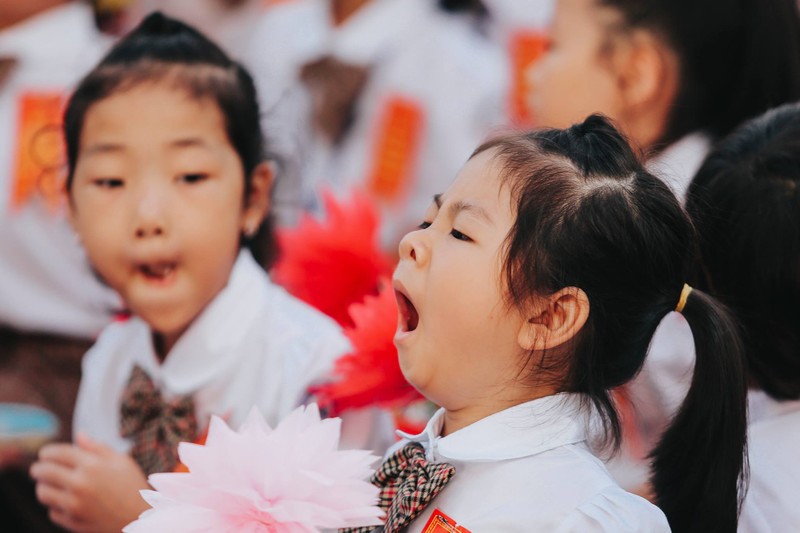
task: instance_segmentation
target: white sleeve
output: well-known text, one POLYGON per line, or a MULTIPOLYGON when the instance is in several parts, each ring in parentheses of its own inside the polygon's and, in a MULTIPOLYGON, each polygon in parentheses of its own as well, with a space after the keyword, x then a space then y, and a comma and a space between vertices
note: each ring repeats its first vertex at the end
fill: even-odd
MULTIPOLYGON (((117 353, 119 348, 125 341, 122 325, 112 324, 104 329, 97 341, 83 358, 81 380, 73 417, 73 435, 82 432, 90 437, 107 445, 120 452, 127 452, 131 444, 118 433, 118 421, 119 397, 121 392, 119 375, 122 367, 128 362, 118 360, 117 353)), ((121 370, 127 375, 129 364, 121 370)))
POLYGON ((92 409, 91 407, 96 401, 94 391, 89 384, 95 380, 93 370, 94 366, 93 362, 98 356, 98 352, 97 342, 84 356, 82 360, 82 368, 81 379, 72 421, 72 426, 73 438, 80 432, 85 433, 93 437, 95 436, 91 430, 92 409))
POLYGON ((272 327, 274 336, 271 340, 271 350, 280 350, 282 361, 282 379, 281 386, 284 391, 281 395, 276 422, 300 405, 308 401, 308 390, 311 386, 331 379, 335 362, 338 358, 351 350, 351 345, 339 327, 330 319, 296 301, 284 300, 281 317, 272 327))
POLYGON ((626 492, 617 486, 611 486, 589 499, 569 514, 555 532, 560 533, 582 533, 586 532, 601 533, 669 533, 670 529, 665 516, 661 510, 641 497, 626 492))

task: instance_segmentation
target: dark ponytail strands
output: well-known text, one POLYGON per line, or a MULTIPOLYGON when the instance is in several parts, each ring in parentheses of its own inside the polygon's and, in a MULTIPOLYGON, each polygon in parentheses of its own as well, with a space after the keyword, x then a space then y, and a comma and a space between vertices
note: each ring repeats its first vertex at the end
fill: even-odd
POLYGON ((696 361, 690 389, 672 423, 651 455, 653 468, 652 482, 657 502, 668 518, 674 532, 736 532, 738 512, 743 497, 746 477, 747 386, 744 361, 745 354, 736 322, 725 307, 707 294, 693 289, 682 312, 691 329, 695 345, 696 361))

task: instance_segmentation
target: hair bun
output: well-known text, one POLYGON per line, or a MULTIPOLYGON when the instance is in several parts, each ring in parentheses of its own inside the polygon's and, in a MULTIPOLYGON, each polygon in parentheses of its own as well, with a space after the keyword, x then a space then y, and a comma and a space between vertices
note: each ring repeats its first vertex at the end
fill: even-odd
POLYGON ((575 135, 579 137, 595 134, 602 134, 619 135, 619 133, 612 123, 611 119, 602 114, 596 113, 588 116, 583 122, 575 124, 570 128, 575 135))

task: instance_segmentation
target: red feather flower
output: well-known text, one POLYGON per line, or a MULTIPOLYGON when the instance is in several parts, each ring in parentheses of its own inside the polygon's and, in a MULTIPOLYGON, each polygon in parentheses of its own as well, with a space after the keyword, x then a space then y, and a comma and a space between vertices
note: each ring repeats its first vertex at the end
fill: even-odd
POLYGON ((378 296, 367 296, 363 303, 352 304, 349 310, 353 325, 344 329, 353 347, 353 351, 339 358, 335 364, 334 373, 339 379, 315 388, 311 392, 316 395, 318 403, 334 417, 346 410, 369 406, 392 408, 404 406, 422 396, 406 381, 400 369, 393 340, 397 325, 398 312, 394 292, 388 279, 383 279, 378 296))
POLYGON ((303 218, 296 228, 279 230, 277 237, 282 254, 271 272, 273 280, 288 290, 291 294, 316 308, 335 320, 345 328, 354 324, 347 310, 352 303, 362 301, 365 296, 378 293, 378 278, 391 274, 392 264, 388 257, 381 252, 377 244, 379 223, 378 214, 370 199, 362 194, 355 194, 348 203, 338 203, 331 193, 323 195, 326 214, 324 222, 307 215, 303 218))

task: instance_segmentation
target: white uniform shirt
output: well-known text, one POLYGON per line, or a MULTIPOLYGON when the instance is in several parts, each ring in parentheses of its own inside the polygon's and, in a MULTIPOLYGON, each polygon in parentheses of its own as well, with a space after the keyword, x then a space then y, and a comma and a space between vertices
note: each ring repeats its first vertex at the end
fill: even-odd
POLYGON ((454 477, 408 529, 410 533, 420 532, 436 508, 473 533, 494 532, 512 533, 551 532, 641 532, 656 533, 670 531, 665 517, 659 509, 645 500, 621 489, 611 477, 600 460, 593 456, 586 443, 589 425, 581 407, 581 395, 562 393, 518 405, 487 417, 445 437, 440 436, 444 413, 443 409, 438 411, 419 435, 400 434, 406 439, 399 446, 411 441, 420 443, 425 449, 429 461, 451 463, 457 469, 454 477))
POLYGON ((80 77, 96 64, 109 44, 95 28, 91 8, 81 2, 73 2, 49 10, 0 32, 0 56, 15 58, 17 62, 9 76, 0 86, 0 324, 20 330, 93 338, 110 320, 112 309, 119 305, 116 296, 96 280, 74 234, 68 224, 64 210, 52 213, 36 195, 16 209, 11 207, 16 178, 17 157, 31 146, 20 146, 18 137, 19 103, 23 95, 33 92, 53 92, 67 94, 80 77))
POLYGON ((740 518, 738 531, 742 533, 779 533, 800 531, 800 454, 800 400, 788 401, 776 401, 762 391, 749 391, 749 436, 748 449, 750 465, 750 482, 740 518))
MULTIPOLYGON (((372 0, 338 28, 332 25, 328 0, 298 0, 270 8, 257 29, 245 62, 256 72, 265 67, 271 74, 265 82, 294 88, 295 92, 305 93, 298 76, 302 65, 324 55, 330 55, 346 63, 370 67, 369 77, 356 105, 354 122, 339 145, 333 146, 321 136, 313 133, 305 140, 296 123, 311 125, 311 108, 307 93, 304 104, 295 98, 296 119, 289 130, 300 136, 298 157, 303 161, 304 190, 313 194, 325 186, 344 194, 355 188, 366 188, 379 159, 381 142, 386 113, 394 99, 414 102, 420 111, 421 123, 413 150, 408 154, 409 172, 403 175, 401 191, 396 198, 381 204, 383 244, 394 247, 404 233, 416 227, 435 194, 447 188, 473 151, 495 126, 503 123, 507 71, 502 50, 469 26, 468 19, 442 13, 431 0, 372 0)), ((267 136, 283 134, 283 129, 266 121, 267 136)))
POLYGON ((129 379, 134 365, 139 365, 149 374, 165 398, 181 395, 193 395, 199 427, 204 430, 212 413, 223 417, 232 428, 238 428, 252 407, 256 405, 272 427, 305 400, 307 387, 329 373, 336 358, 349 350, 349 343, 333 321, 290 295, 272 283, 248 252, 242 250, 232 271, 229 282, 180 338, 163 363, 159 363, 153 348, 150 327, 140 319, 134 318, 108 326, 84 359, 83 374, 74 419, 74 431, 81 431, 123 453, 129 449, 131 443, 120 436, 120 399, 129 379))

